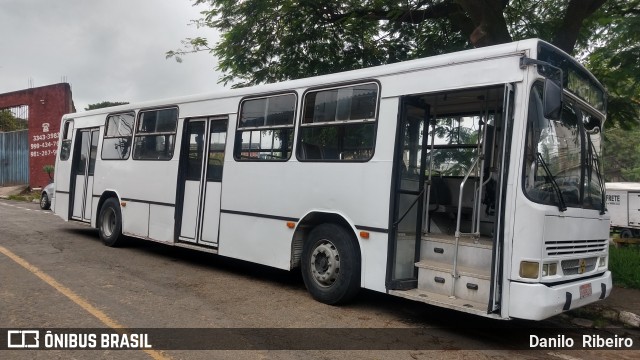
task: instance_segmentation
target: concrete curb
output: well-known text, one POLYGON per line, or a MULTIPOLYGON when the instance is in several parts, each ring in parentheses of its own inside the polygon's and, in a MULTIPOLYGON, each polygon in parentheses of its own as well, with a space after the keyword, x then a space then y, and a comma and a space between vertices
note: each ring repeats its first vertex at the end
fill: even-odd
POLYGON ((623 310, 619 310, 612 308, 607 307, 597 308, 597 309, 594 313, 605 319, 623 324, 626 327, 640 329, 640 316, 634 313, 627 311, 623 310))
POLYGON ((640 316, 636 314, 626 311, 620 311, 618 315, 619 321, 630 327, 635 328, 640 328, 640 316))

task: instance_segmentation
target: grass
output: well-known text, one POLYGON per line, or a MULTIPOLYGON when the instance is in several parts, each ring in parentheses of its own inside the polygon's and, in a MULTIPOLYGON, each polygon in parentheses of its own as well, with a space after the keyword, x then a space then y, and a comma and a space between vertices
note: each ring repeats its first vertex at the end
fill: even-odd
POLYGON ((41 193, 40 191, 28 191, 18 195, 12 195, 8 196, 9 201, 10 200, 23 201, 29 202, 33 201, 35 199, 40 201, 41 193))
POLYGON ((615 285, 628 288, 640 289, 640 246, 631 246, 617 247, 611 246, 609 253, 609 268, 613 275, 613 280, 615 285))

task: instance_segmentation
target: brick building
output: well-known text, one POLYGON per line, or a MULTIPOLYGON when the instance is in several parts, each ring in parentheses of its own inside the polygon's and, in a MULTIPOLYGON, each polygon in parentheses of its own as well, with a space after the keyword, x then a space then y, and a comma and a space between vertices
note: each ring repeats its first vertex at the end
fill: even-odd
POLYGON ((49 182, 49 177, 43 170, 44 165, 55 165, 58 143, 58 135, 60 128, 60 121, 63 114, 75 112, 70 84, 66 83, 61 83, 33 88, 0 94, 0 109, 7 109, 26 106, 28 111, 29 159, 29 186, 34 187, 45 187, 49 182))

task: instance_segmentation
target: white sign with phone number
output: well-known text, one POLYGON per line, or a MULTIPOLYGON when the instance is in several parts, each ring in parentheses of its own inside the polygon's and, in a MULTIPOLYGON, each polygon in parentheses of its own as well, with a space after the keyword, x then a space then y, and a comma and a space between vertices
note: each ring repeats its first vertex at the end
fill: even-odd
POLYGON ((36 157, 55 156, 57 153, 57 144, 58 134, 57 132, 49 133, 49 123, 42 123, 43 134, 37 135, 32 135, 32 141, 30 147, 30 157, 36 157))

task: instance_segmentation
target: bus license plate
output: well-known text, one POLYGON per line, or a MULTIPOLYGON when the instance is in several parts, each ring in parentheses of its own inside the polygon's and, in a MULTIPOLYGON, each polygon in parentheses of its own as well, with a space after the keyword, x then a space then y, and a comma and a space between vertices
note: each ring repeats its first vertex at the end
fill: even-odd
POLYGON ((581 299, 592 295, 592 287, 590 283, 589 284, 585 284, 580 286, 580 297, 581 299))

